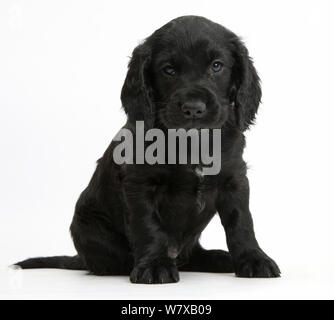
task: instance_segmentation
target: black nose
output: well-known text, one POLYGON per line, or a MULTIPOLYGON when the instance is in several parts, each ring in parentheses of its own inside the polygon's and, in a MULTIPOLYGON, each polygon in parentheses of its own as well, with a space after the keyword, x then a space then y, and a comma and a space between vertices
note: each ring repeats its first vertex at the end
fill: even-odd
POLYGON ((186 119, 199 119, 203 117, 206 111, 206 104, 200 101, 188 101, 190 102, 185 102, 181 107, 181 109, 186 119))

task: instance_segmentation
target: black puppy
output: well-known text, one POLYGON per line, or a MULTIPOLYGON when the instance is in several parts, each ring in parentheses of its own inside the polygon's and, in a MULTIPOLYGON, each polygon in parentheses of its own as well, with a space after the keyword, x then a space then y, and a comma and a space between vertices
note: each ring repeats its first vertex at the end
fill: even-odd
POLYGON ((130 281, 138 283, 157 283, 178 282, 179 276, 178 271, 223 272, 232 272, 241 277, 278 277, 280 272, 275 262, 261 250, 255 237, 249 206, 249 186, 246 174, 246 165, 242 157, 245 141, 243 133, 253 122, 261 99, 261 90, 258 76, 246 48, 237 36, 225 28, 202 17, 186 16, 173 20, 156 31, 134 50, 121 95, 122 104, 128 117, 125 127, 135 133, 136 120, 145 121, 145 129, 156 128, 163 130, 182 128, 221 128, 221 169, 218 174, 201 176, 198 172, 198 166, 190 164, 131 164, 117 165, 112 156, 117 142, 113 141, 99 161, 95 172, 88 186, 82 193, 76 205, 71 232, 78 255, 74 257, 51 257, 29 259, 16 264, 24 268, 56 268, 88 270, 95 275, 130 275, 130 281), (217 211, 226 232, 229 253, 221 250, 203 250, 198 241, 201 233, 217 211))

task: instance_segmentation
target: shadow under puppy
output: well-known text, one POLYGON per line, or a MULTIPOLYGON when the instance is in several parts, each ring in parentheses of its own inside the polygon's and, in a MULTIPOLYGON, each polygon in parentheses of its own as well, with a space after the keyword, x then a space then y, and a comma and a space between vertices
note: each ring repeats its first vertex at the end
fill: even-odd
POLYGON ((233 272, 240 277, 278 277, 280 273, 277 264, 262 251, 255 237, 249 206, 249 186, 246 174, 246 165, 242 157, 245 141, 243 133, 253 123, 261 97, 261 90, 258 76, 245 46, 235 34, 225 28, 202 17, 184 16, 171 21, 156 31, 134 50, 121 95, 122 104, 128 119, 124 127, 135 133, 135 121, 144 121, 145 129, 156 128, 163 130, 183 128, 221 128, 221 168, 219 174, 202 176, 198 174, 198 167, 190 164, 129 164, 117 165, 113 158, 113 151, 118 142, 113 141, 98 162, 96 170, 88 186, 79 197, 70 229, 78 255, 73 257, 56 257, 32 258, 16 264, 24 268, 56 268, 88 270, 95 275, 130 275, 130 280, 135 283, 159 283, 178 282, 180 271, 219 272, 233 272), (225 229, 229 253, 222 250, 204 250, 199 243, 199 236, 217 211, 225 229))

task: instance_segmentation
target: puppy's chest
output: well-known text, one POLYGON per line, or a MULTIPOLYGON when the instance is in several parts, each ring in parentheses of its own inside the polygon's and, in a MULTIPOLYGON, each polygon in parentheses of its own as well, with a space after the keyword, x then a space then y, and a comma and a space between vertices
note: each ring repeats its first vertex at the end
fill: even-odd
POLYGON ((208 219, 208 215, 215 211, 214 205, 216 194, 216 183, 214 177, 210 176, 204 176, 201 170, 197 169, 189 169, 181 173, 177 172, 171 174, 170 178, 157 187, 155 197, 156 210, 158 217, 167 229, 180 229, 180 231, 190 227, 194 227, 203 223, 208 219))

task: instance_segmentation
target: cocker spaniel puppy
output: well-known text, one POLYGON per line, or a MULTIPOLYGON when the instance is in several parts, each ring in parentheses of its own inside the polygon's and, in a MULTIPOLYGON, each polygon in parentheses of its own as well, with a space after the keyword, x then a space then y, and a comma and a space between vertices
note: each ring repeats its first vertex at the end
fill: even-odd
POLYGON ((188 159, 186 163, 139 163, 134 160, 123 164, 115 163, 113 152, 121 142, 113 140, 101 159, 89 184, 79 197, 70 229, 78 255, 73 257, 58 257, 32 258, 16 264, 24 268, 57 268, 86 270, 97 275, 129 275, 132 283, 166 283, 179 281, 179 271, 218 272, 233 272, 240 277, 278 277, 280 272, 276 263, 263 252, 255 237, 249 205, 249 186, 246 174, 246 165, 242 157, 245 141, 244 132, 254 121, 261 97, 259 78, 245 46, 235 34, 225 28, 202 17, 184 16, 171 21, 156 31, 134 50, 121 94, 122 105, 127 115, 127 122, 123 128, 132 133, 135 141, 138 134, 136 127, 137 122, 144 124, 143 130, 157 129, 164 133, 172 129, 214 130, 219 128, 220 168, 218 174, 202 175, 203 163, 193 164, 188 159), (204 250, 199 243, 199 236, 217 211, 225 230, 229 252, 221 250, 204 250))

